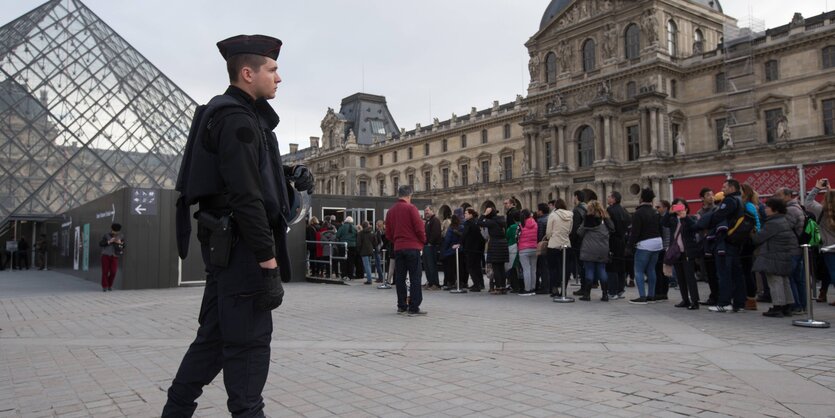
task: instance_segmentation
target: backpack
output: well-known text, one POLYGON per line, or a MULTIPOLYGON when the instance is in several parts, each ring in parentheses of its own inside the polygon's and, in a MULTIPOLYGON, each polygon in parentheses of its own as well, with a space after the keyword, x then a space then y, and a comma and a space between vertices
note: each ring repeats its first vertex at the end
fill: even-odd
POLYGON ((819 247, 821 244, 820 228, 815 218, 815 215, 804 209, 804 217, 805 215, 803 230, 801 234, 797 237, 800 245, 807 244, 813 247, 819 247))
POLYGON ((731 244, 739 246, 750 240, 756 226, 756 219, 745 209, 745 205, 739 196, 734 196, 739 205, 739 213, 733 222, 729 223, 726 241, 731 244))

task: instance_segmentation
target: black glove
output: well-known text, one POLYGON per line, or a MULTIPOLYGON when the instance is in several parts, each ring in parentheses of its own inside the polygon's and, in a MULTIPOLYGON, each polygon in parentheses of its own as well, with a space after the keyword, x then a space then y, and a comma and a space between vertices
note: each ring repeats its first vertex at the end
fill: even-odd
POLYGON ((314 185, 314 176, 306 166, 302 165, 297 165, 292 167, 289 179, 294 182, 294 186, 298 191, 303 192, 307 191, 309 195, 313 193, 314 185))
POLYGON ((255 296, 254 305, 255 309, 259 311, 270 311, 279 307, 283 300, 284 292, 283 287, 281 282, 278 268, 272 269, 267 269, 261 268, 263 278, 266 282, 265 291, 255 296))

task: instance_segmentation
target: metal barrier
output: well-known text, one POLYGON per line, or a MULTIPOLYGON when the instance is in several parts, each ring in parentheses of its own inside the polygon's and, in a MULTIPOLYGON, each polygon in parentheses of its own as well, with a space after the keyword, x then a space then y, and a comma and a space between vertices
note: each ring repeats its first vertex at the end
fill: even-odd
POLYGON ((810 245, 804 243, 802 246, 803 255, 805 282, 807 296, 807 308, 808 318, 806 319, 793 320, 792 324, 796 326, 812 328, 830 328, 830 323, 825 321, 815 320, 813 314, 815 287, 814 282, 811 280, 809 255, 810 245))
MULTIPOLYGON (((333 277, 333 260, 348 260, 347 253, 347 242, 325 241, 306 241, 306 244, 315 244, 328 245, 329 249, 328 254, 329 252, 328 260, 310 260, 310 251, 305 251, 306 255, 306 264, 309 268, 312 263, 323 264, 328 264, 328 271, 327 278, 329 279, 333 277), (334 249, 339 246, 344 247, 344 255, 340 256, 334 256, 334 249)), ((340 279, 344 281, 346 279, 341 276, 341 267, 339 270, 340 279)))
POLYGON ((458 294, 463 294, 468 292, 466 288, 462 289, 461 287, 460 278, 459 252, 459 248, 455 248, 455 254, 456 260, 455 258, 456 266, 455 270, 456 276, 456 289, 450 290, 449 293, 458 294))
POLYGON ((564 245, 562 248, 562 286, 562 290, 561 295, 552 299, 553 302, 558 303, 570 303, 576 300, 572 297, 567 297, 567 286, 569 279, 566 275, 566 255, 568 247, 564 245))
POLYGON ((383 266, 384 277, 383 278, 383 283, 377 286, 377 289, 391 289, 392 287, 389 281, 389 270, 387 265, 386 250, 382 248, 382 259, 381 259, 383 266))

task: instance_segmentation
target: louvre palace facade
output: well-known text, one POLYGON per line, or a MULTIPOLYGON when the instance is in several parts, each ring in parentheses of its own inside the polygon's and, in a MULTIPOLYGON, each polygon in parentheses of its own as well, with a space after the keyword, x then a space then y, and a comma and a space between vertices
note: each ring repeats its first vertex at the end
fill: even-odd
MULTIPOLYGON (((344 99, 338 112, 329 108, 322 122, 322 136, 311 138, 309 148, 290 147, 289 161, 304 161, 317 174, 317 192, 339 195, 392 196, 399 184, 412 183, 419 198, 430 198, 445 216, 453 207, 499 205, 504 198, 513 197, 526 208, 556 197, 565 198, 570 206, 573 190, 589 188, 602 197, 614 189, 622 192, 626 206, 635 206, 640 187, 652 187, 664 200, 680 193, 693 200, 693 185, 673 190, 677 180, 709 175, 720 178, 736 173, 790 166, 789 184, 800 187, 804 186, 803 165, 835 159, 835 11, 807 18, 797 14, 785 25, 767 30, 758 21, 742 22, 724 14, 719 0, 552 0, 547 7, 539 27, 527 43, 531 81, 525 96, 441 120, 409 130, 398 128, 382 97, 359 93, 344 99)), ((768 189, 779 179, 772 174, 758 187, 768 189)), ((835 164, 806 171, 833 171, 835 164)))

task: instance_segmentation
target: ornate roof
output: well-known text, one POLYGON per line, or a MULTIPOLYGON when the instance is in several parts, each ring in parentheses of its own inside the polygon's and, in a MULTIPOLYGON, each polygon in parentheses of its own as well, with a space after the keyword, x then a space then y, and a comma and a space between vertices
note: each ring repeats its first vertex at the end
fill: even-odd
MULTIPOLYGON (((541 30, 564 10, 576 0, 551 0, 544 13, 540 25, 540 30, 541 30)), ((719 0, 687 0, 695 3, 700 4, 717 11, 723 12, 722 7, 719 0)))

